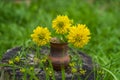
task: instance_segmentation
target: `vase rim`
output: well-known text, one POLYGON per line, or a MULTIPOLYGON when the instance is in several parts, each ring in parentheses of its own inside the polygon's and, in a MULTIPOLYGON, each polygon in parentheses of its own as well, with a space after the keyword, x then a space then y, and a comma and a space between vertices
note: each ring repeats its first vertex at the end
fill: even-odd
POLYGON ((50 44, 54 44, 63 45, 67 45, 68 43, 67 42, 61 43, 50 42, 50 44))

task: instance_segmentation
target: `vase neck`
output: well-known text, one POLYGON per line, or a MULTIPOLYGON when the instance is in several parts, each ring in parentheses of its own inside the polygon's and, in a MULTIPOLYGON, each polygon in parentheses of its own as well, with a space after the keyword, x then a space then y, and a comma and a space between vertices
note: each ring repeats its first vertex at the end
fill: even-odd
POLYGON ((60 43, 55 44, 57 43, 51 43, 50 46, 50 55, 53 56, 60 57, 65 56, 68 52, 68 44, 66 42, 65 44, 63 43, 60 44, 60 43))

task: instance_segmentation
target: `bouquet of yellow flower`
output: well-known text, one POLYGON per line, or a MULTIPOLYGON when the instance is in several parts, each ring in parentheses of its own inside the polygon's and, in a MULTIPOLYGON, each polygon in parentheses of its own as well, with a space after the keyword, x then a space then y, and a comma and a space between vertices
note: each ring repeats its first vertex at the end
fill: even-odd
POLYGON ((64 16, 58 15, 52 22, 52 27, 55 32, 56 35, 57 33, 57 36, 53 37, 51 37, 51 33, 46 26, 46 28, 44 28, 40 26, 39 26, 34 30, 32 31, 34 32, 31 36, 34 42, 40 46, 42 46, 50 42, 59 43, 68 43, 72 44, 76 47, 81 48, 89 42, 90 36, 90 32, 88 28, 86 27, 87 26, 82 24, 72 25, 72 20, 69 19, 68 16, 64 16))

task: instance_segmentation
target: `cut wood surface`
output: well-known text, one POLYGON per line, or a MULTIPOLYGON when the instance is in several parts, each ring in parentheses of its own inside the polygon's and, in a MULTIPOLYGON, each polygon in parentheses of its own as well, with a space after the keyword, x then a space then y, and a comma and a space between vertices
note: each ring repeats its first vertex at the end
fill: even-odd
MULTIPOLYGON (((81 75, 82 80, 86 79, 87 80, 96 80, 94 79, 95 75, 94 77, 93 67, 93 63, 91 57, 86 54, 82 52, 78 51, 78 53, 82 60, 83 64, 82 68, 86 70, 86 74, 85 75, 81 75)), ((17 52, 21 50, 21 47, 16 47, 11 49, 10 49, 6 51, 6 52, 3 56, 2 61, 1 59, 1 63, 5 63, 12 58, 12 57, 17 55, 17 52)), ((4 75, 3 72, 0 74, 1 75, 1 79, 0 80, 3 79, 4 80, 2 76, 5 76, 5 74, 8 75, 9 73, 9 78, 10 77, 12 76, 11 72, 10 74, 9 71, 12 69, 10 68, 0 67, 5 70, 4 72, 8 72, 7 74, 5 73, 4 75)), ((39 74, 35 75, 37 76, 41 79, 39 80, 45 80, 45 72, 43 70, 39 69, 39 74)), ((59 72, 55 71, 55 74, 56 80, 62 80, 61 72, 59 72)), ((70 72, 69 74, 67 73, 64 75, 66 76, 66 80, 71 80, 72 76, 72 75, 70 72)), ((16 72, 16 80, 20 80, 19 76, 20 78, 22 76, 22 74, 16 72)), ((47 52, 49 49, 45 47, 43 47, 41 51, 42 52, 47 52)), ((74 80, 78 80, 77 77, 74 77, 74 80)))

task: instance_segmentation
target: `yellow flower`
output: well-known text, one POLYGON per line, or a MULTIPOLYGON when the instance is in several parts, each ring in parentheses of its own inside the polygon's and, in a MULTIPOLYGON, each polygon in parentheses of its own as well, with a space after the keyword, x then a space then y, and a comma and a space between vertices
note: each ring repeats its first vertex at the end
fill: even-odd
POLYGON ((75 62, 71 62, 70 61, 69 66, 73 67, 77 64, 75 62))
POLYGON ((50 70, 52 69, 48 67, 46 68, 45 69, 49 76, 52 76, 53 74, 52 70, 50 70))
POLYGON ((42 58, 41 61, 43 63, 45 63, 47 60, 47 56, 46 56, 42 58))
POLYGON ((46 70, 47 72, 49 68, 48 67, 44 69, 46 70))
POLYGON ((66 16, 64 16, 58 15, 57 18, 52 21, 52 26, 54 30, 55 28, 56 32, 56 33, 60 34, 64 34, 68 32, 68 30, 71 25, 71 20, 68 20, 70 19, 66 16))
POLYGON ((80 68, 80 73, 81 75, 85 75, 86 71, 87 70, 81 69, 80 68))
POLYGON ((53 75, 52 71, 50 71, 48 72, 49 76, 52 76, 53 75))
POLYGON ((39 63, 40 59, 36 57, 34 57, 34 61, 35 63, 39 63))
POLYGON ((20 60, 20 59, 17 55, 15 58, 15 62, 19 62, 20 60))
POLYGON ((67 38, 68 38, 68 42, 71 43, 76 47, 82 48, 83 46, 87 44, 90 38, 90 32, 88 28, 85 26, 87 25, 79 24, 76 26, 74 26, 69 29, 69 32, 67 38))
POLYGON ((99 69, 98 74, 104 74, 104 71, 100 70, 99 69))
POLYGON ((72 68, 71 71, 72 73, 76 73, 77 71, 77 69, 76 68, 72 68))
POLYGON ((21 67, 20 72, 24 73, 26 71, 24 70, 26 69, 22 68, 21 67))
POLYGON ((44 28, 39 26, 34 30, 32 31, 34 32, 31 36, 32 38, 35 43, 39 45, 37 46, 42 46, 46 44, 50 41, 51 35, 50 37, 51 34, 47 28, 44 28))
POLYGON ((8 63, 10 64, 14 64, 13 60, 9 60, 8 63))

